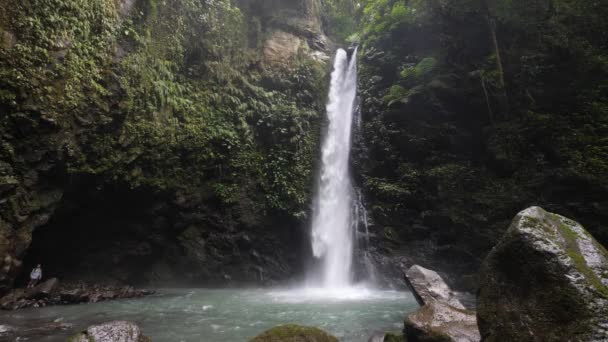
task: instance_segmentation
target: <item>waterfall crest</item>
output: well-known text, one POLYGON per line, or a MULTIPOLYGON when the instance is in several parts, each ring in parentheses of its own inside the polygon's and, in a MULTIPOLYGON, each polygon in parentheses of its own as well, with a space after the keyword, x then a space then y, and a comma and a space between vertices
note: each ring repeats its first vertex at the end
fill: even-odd
POLYGON ((349 163, 351 144, 351 132, 357 84, 356 49, 349 61, 348 54, 343 49, 339 49, 336 54, 331 80, 328 103, 326 109, 329 126, 322 145, 322 166, 313 216, 311 240, 314 256, 321 260, 321 269, 318 278, 322 287, 331 288, 347 287, 352 283, 351 271, 353 252, 353 238, 351 209, 353 201, 353 189, 349 169, 349 163))

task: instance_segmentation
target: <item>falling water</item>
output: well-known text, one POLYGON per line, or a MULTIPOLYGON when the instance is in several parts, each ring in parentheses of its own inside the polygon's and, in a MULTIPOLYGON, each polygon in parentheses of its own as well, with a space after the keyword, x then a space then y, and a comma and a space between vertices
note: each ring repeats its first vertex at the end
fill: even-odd
POLYGON ((349 62, 348 54, 340 48, 336 55, 331 80, 327 113, 329 124, 322 148, 322 166, 312 228, 312 244, 314 256, 321 260, 321 270, 319 276, 322 286, 328 288, 337 288, 350 286, 351 280, 351 268, 353 253, 353 239, 351 211, 353 196, 353 190, 349 170, 349 162, 351 143, 351 130, 356 92, 357 75, 356 64, 356 50, 352 55, 349 62))

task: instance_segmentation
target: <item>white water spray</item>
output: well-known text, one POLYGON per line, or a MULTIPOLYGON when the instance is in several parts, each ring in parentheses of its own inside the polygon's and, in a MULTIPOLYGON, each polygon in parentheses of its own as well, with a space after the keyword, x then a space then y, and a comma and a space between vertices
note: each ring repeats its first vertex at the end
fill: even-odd
POLYGON ((312 228, 312 244, 314 256, 321 260, 321 273, 319 277, 323 288, 341 288, 351 286, 351 269, 353 253, 353 239, 351 210, 352 206, 353 192, 352 184, 349 172, 349 162, 351 143, 351 135, 357 79, 356 58, 356 49, 349 61, 347 53, 343 49, 339 49, 336 55, 331 80, 327 113, 329 124, 322 148, 322 166, 312 228))

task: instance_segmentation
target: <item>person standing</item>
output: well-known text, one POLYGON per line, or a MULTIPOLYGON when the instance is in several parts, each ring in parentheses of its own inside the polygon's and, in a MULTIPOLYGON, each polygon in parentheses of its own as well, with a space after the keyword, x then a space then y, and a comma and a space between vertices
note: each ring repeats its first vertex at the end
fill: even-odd
POLYGON ((30 276, 30 281, 27 287, 30 288, 32 288, 40 281, 42 277, 42 274, 41 265, 39 264, 31 271, 30 276))

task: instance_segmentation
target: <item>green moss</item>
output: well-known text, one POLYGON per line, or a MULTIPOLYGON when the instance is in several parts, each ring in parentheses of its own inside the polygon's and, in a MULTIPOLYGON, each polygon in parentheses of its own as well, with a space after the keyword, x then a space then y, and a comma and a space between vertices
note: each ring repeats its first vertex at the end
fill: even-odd
POLYGON ((338 342, 338 339, 317 328, 294 325, 282 325, 271 329, 250 340, 250 342, 279 342, 283 341, 286 342, 290 341, 307 342, 338 342))
MULTIPOLYGON (((31 126, 30 135, 4 143, 2 150, 12 151, 21 142, 38 139, 38 131, 50 118, 57 123, 47 144, 50 150, 68 150, 66 164, 70 175, 90 174, 107 183, 122 183, 132 188, 149 187, 160 191, 205 188, 227 206, 245 202, 254 203, 256 212, 278 210, 294 216, 302 216, 310 199, 314 162, 318 153, 320 115, 323 110, 326 68, 302 55, 290 70, 260 69, 258 56, 248 49, 247 39, 249 32, 243 13, 228 0, 215 1, 213 6, 194 0, 181 0, 171 3, 153 0, 137 2, 130 15, 120 16, 116 1, 94 0, 82 7, 77 0, 27 1, 15 5, 0 0, 0 12, 8 8, 9 29, 17 33, 18 44, 14 48, 0 50, 0 106, 8 109, 6 119, 0 121, 2 132, 20 132, 31 126)), ((28 169, 28 165, 19 165, 19 169, 28 169)))
POLYGON ((407 342, 406 337, 401 334, 386 333, 385 337, 383 342, 407 342))
POLYGON ((79 333, 79 334, 72 336, 67 339, 67 342, 79 342, 83 341, 83 337, 86 341, 91 342, 96 342, 92 336, 89 336, 83 333, 79 333))
MULTIPOLYGON (((600 278, 587 264, 587 262, 581 253, 579 248, 578 241, 581 238, 578 232, 573 229, 573 226, 577 225, 576 221, 566 220, 556 214, 550 214, 554 223, 558 225, 561 234, 565 241, 566 252, 567 254, 573 262, 577 270, 584 276, 588 283, 590 285, 604 298, 608 299, 608 287, 603 284, 600 278)), ((587 237, 591 239, 592 243, 607 255, 606 250, 598 243, 591 236, 585 229, 579 226, 587 237)))

